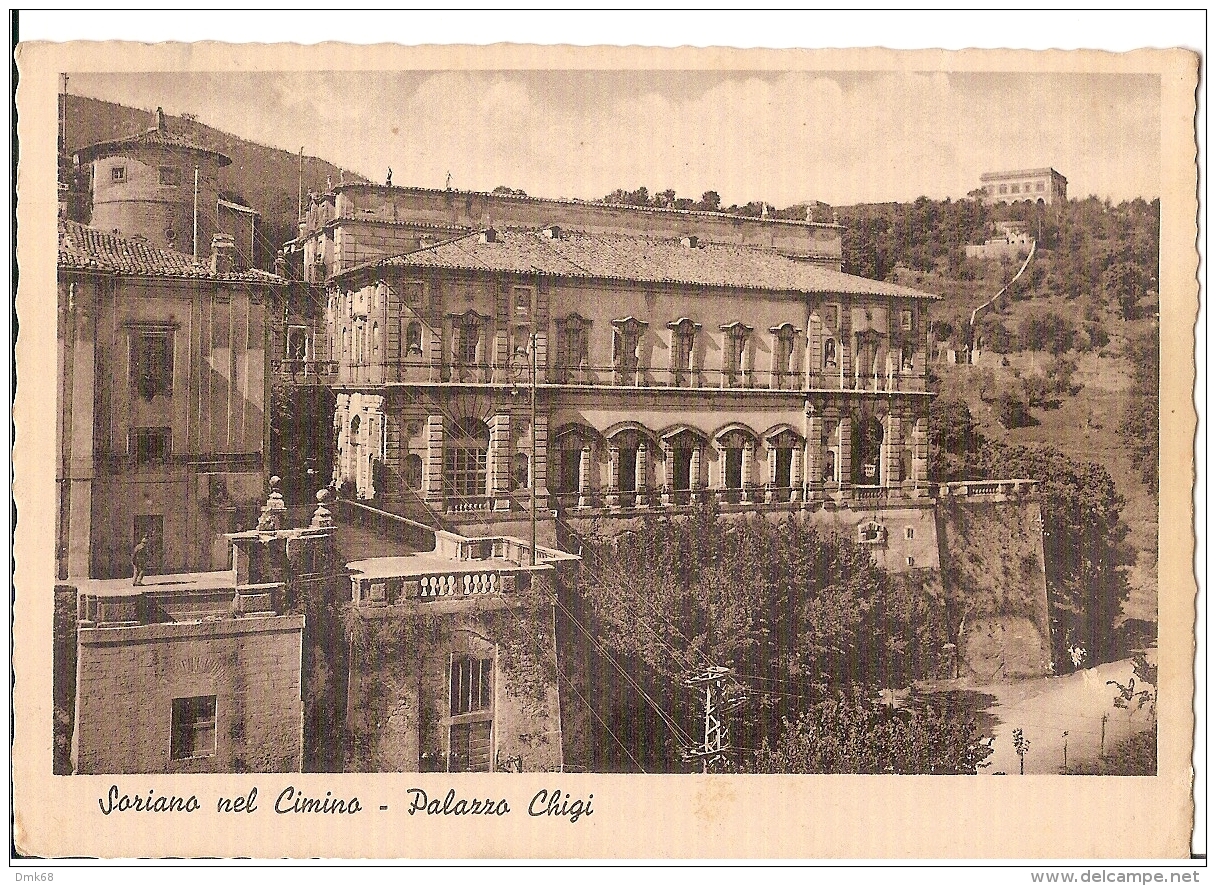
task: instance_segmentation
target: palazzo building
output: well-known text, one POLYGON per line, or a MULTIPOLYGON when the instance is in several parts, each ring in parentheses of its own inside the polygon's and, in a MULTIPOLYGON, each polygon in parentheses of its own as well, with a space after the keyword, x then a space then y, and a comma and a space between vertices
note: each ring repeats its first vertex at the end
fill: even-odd
MULTIPOLYGON (((527 520, 534 490, 544 517, 634 516, 651 509, 679 509, 713 497, 725 510, 836 510, 844 502, 912 503, 927 495, 926 306, 936 295, 840 272, 838 226, 699 213, 497 198, 511 213, 491 205, 480 229, 416 238, 403 253, 351 265, 343 250, 376 226, 375 213, 392 204, 396 227, 437 222, 427 214, 440 193, 362 185, 313 202, 335 208, 303 226, 305 253, 326 267, 327 307, 323 349, 335 363, 334 479, 347 495, 411 517, 447 525, 499 526, 527 520), (367 212, 353 198, 374 196, 367 212)), ((468 222, 466 207, 490 195, 448 194, 451 228, 468 222)))

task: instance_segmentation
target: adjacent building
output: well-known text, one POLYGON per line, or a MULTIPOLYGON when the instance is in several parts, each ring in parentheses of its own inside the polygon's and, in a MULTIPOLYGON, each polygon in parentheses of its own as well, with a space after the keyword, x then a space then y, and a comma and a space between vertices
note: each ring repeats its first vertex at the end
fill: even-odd
POLYGON ((268 379, 266 369, 270 319, 282 281, 270 273, 238 267, 230 238, 214 236, 209 261, 204 264, 178 252, 61 219, 58 246, 58 349, 57 574, 60 579, 129 577, 133 545, 147 536, 149 571, 181 572, 225 568, 229 553, 223 534, 252 526, 265 488, 268 379))
POLYGON ((980 178, 985 201, 989 203, 1012 203, 1028 200, 1049 205, 1067 200, 1067 178, 1052 168, 1033 169, 983 173, 980 178))

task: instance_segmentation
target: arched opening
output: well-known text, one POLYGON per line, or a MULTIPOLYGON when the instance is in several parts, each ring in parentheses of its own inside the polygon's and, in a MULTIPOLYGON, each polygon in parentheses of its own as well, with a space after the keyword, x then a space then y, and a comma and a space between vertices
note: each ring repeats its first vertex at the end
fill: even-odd
POLYGON ((512 489, 524 489, 531 487, 530 472, 530 467, 529 454, 522 452, 516 452, 512 458, 511 479, 512 489))
POLYGON ((594 438, 593 433, 590 429, 576 425, 571 425, 558 432, 555 437, 557 458, 556 491, 560 496, 569 496, 568 502, 572 502, 583 491, 584 485, 590 493, 591 482, 591 463, 583 465, 584 450, 591 448, 594 438))
POLYGON ((487 487, 487 466, 490 435, 488 427, 481 420, 470 417, 451 424, 445 437, 444 464, 445 493, 458 498, 469 498, 485 495, 487 487))
POLYGON ((686 504, 690 502, 692 487, 701 485, 699 455, 703 442, 700 438, 690 431, 685 429, 666 439, 670 488, 671 488, 673 504, 686 504))
POLYGON ((852 429, 852 481, 854 485, 871 486, 880 484, 880 460, 883 437, 882 423, 877 416, 870 414, 863 414, 855 418, 852 429))
POLYGON ((751 437, 738 429, 721 435, 718 439, 718 447, 722 460, 721 468, 722 472, 723 499, 729 503, 737 503, 741 500, 745 485, 750 479, 750 470, 745 470, 745 460, 749 459, 751 454, 750 449, 754 445, 751 437))
POLYGON ((789 501, 791 489, 794 485, 794 460, 800 448, 801 439, 788 429, 767 438, 767 443, 770 453, 771 485, 774 499, 778 501, 789 501))
POLYGON ((407 456, 405 464, 405 484, 407 489, 414 490, 421 490, 423 483, 423 461, 420 455, 412 453, 407 456))
POLYGON ((413 321, 406 326, 405 347, 407 357, 416 358, 422 356, 422 329, 420 323, 413 321))

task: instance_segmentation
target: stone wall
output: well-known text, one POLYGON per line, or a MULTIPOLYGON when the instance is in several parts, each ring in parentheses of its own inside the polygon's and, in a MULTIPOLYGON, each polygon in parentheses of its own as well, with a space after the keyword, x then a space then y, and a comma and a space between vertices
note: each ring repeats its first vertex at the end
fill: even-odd
POLYGON ((211 621, 81 629, 79 633, 74 754, 75 771, 80 774, 158 772, 298 772, 302 764, 303 713, 300 676, 303 616, 272 616, 211 621), (174 699, 215 696, 215 740, 214 753, 177 759, 171 754, 174 699))
POLYGON ((960 674, 982 682, 994 682, 1009 678, 1043 676, 1051 673, 1051 642, 1044 563, 1041 505, 1037 496, 951 496, 938 499, 937 518, 943 583, 946 589, 950 630, 959 648, 960 674))

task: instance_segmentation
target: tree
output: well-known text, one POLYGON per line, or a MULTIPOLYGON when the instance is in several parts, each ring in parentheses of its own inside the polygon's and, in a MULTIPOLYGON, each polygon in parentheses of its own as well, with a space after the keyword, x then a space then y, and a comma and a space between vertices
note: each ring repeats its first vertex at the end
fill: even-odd
POLYGON ((717 191, 710 190, 703 193, 700 201, 697 205, 698 209, 706 211, 720 211, 721 199, 717 191))
POLYGON ((1123 355, 1131 363, 1132 383, 1118 424, 1118 433, 1128 446, 1133 465, 1155 496, 1158 490, 1160 425, 1159 420, 1159 376, 1160 368, 1159 331, 1156 326, 1128 339, 1123 355))
POLYGON ((1028 404, 1024 398, 1024 393, 1020 395, 1011 390, 1004 390, 997 399, 997 418, 1001 425, 1008 429, 1014 429, 1029 426, 1036 423, 1033 417, 1028 410, 1028 404))
MULTIPOLYGON (((583 539, 582 607, 608 661, 595 665, 595 673, 612 675, 617 662, 677 723, 698 724, 700 698, 674 689, 690 673, 711 663, 732 668, 741 691, 746 688, 755 701, 732 739, 751 748, 779 733, 782 717, 800 712, 819 686, 901 686, 938 671, 945 632, 932 589, 908 577, 892 575, 876 566, 868 550, 840 537, 822 537, 810 524, 792 519, 776 525, 760 517, 724 522, 712 508, 703 508, 690 518, 646 518, 637 530, 612 538, 583 539)), ((637 693, 607 677, 593 692, 608 700, 605 720, 629 721, 649 706, 637 693)), ((662 747, 638 738, 632 750, 659 768, 677 768, 680 750, 673 741, 662 747)))
POLYGON ((990 741, 981 738, 973 719, 951 715, 929 704, 916 708, 897 709, 876 702, 864 695, 843 693, 819 702, 795 719, 785 721, 779 739, 771 746, 766 742, 742 770, 753 773, 836 774, 975 774, 993 752, 990 741))
POLYGON ((1140 266, 1129 261, 1123 261, 1108 267, 1102 276, 1102 287, 1109 303, 1117 305, 1124 320, 1135 320, 1137 304, 1146 293, 1146 274, 1140 266))
POLYGON ((929 475, 934 482, 946 482, 965 478, 968 466, 981 440, 966 402, 961 399, 939 396, 932 400, 929 407, 929 475))

